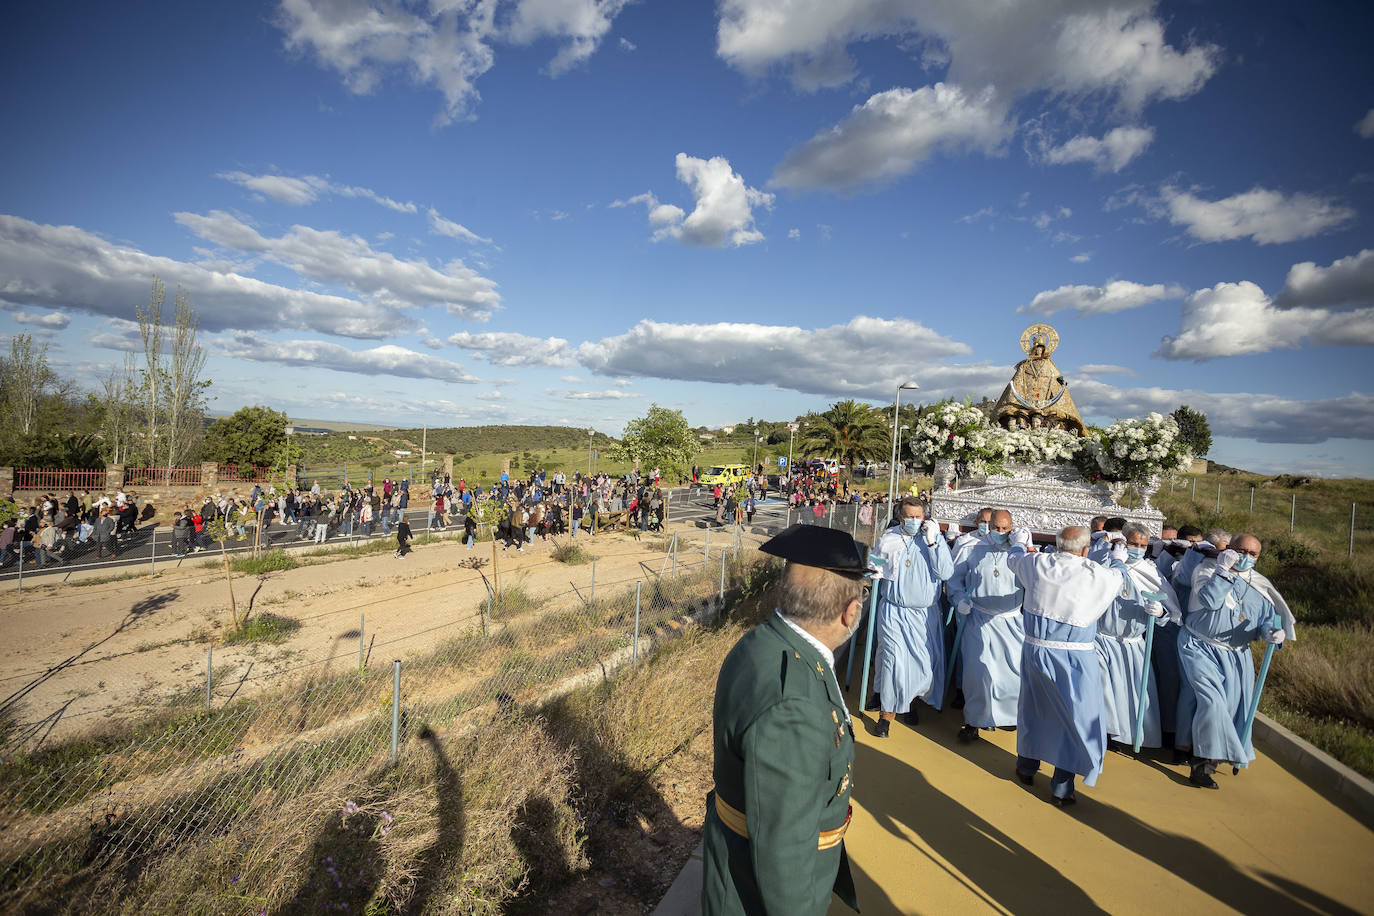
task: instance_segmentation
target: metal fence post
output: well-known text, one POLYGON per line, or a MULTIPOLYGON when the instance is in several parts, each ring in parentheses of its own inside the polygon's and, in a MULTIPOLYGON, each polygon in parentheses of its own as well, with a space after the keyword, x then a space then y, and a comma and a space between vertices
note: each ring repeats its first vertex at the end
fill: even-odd
POLYGON ((641 595, 642 581, 636 581, 635 615, 634 620, 634 629, 632 641, 632 663, 637 664, 638 656, 638 647, 640 624, 641 600, 641 595))
POLYGON ((360 613, 359 644, 359 665, 360 671, 365 665, 365 643, 364 639, 365 621, 365 614, 360 613))
POLYGON ((1253 514, 1254 496, 1255 491, 1255 487, 1251 485, 1250 492, 1250 497, 1249 510, 1250 514, 1253 514))
POLYGON ((394 663, 393 686, 391 742, 390 746, 391 756, 391 761, 394 765, 398 759, 398 748, 400 721, 400 694, 401 672, 401 662, 398 658, 394 663))
POLYGON ((155 575, 156 540, 156 527, 154 527, 152 531, 151 540, 150 563, 150 575, 155 575))
POLYGON ((589 603, 595 602, 595 585, 596 559, 594 556, 591 563, 591 581, 589 595, 589 603))
POLYGON ((672 562, 672 569, 671 576, 675 578, 676 570, 678 538, 678 533, 674 532, 671 546, 672 562))
POLYGON ((705 531, 704 548, 703 555, 704 561, 709 558, 709 548, 710 532, 709 521, 708 526, 705 531))
POLYGON ((855 537, 857 530, 858 506, 854 505, 852 508, 851 537, 855 537))
POLYGON ((213 646, 207 647, 207 664, 206 683, 205 706, 206 713, 209 714, 211 710, 212 688, 213 646))
POLYGON ((491 591, 489 590, 484 612, 482 618, 483 637, 489 636, 489 622, 491 617, 493 598, 491 591))
POLYGON ((829 519, 828 517, 827 527, 832 528, 834 527, 834 518, 835 504, 833 501, 830 506, 829 519))
POLYGON ((722 603, 724 598, 727 555, 723 549, 721 557, 721 566, 720 589, 719 596, 722 603))
POLYGON ((1295 491, 1292 495, 1292 499, 1290 511, 1290 535, 1294 532, 1295 523, 1296 501, 1296 494, 1295 491))
POLYGON ((1221 509, 1221 482, 1218 480, 1217 495, 1216 512, 1219 516, 1221 509))
POLYGON ((1193 475, 1192 484, 1192 496, 1189 498, 1193 501, 1197 500, 1196 499, 1196 495, 1197 477, 1193 475))
POLYGON ((25 560, 24 553, 25 542, 21 539, 19 542, 18 567, 18 593, 22 596, 22 580, 25 560))
POLYGON ((1353 550, 1355 531, 1356 509, 1357 503, 1352 503, 1350 532, 1348 556, 1353 558, 1353 550))

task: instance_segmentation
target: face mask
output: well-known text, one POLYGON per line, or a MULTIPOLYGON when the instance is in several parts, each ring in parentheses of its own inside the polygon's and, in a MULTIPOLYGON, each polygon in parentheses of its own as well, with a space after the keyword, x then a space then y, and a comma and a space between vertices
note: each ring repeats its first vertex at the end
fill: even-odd
POLYGON ((1127 555, 1128 561, 1133 562, 1138 561, 1143 559, 1145 554, 1145 548, 1129 546, 1127 548, 1127 555))
POLYGON ((1243 572, 1251 570, 1255 564, 1255 558, 1248 555, 1241 555, 1232 568, 1239 572, 1243 572))
POLYGON ((902 524, 905 532, 909 535, 916 535, 923 520, 916 518, 907 518, 902 520, 902 524))
POLYGON ((993 531, 988 533, 993 544, 998 545, 1005 545, 1009 542, 1010 532, 1003 532, 993 531))
POLYGON ((979 534, 983 535, 987 535, 989 532, 989 524, 985 522, 980 522, 977 527, 979 534))

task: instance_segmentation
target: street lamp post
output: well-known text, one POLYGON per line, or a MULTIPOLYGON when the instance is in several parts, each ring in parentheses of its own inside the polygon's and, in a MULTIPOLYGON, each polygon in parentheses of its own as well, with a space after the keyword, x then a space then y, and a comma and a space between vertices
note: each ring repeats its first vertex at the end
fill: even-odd
POLYGON ((900 492, 900 487, 901 483, 900 478, 901 465, 900 456, 900 441, 902 431, 910 429, 910 425, 906 424, 902 424, 899 429, 898 436, 897 451, 899 462, 897 466, 896 477, 896 490, 900 492))
POLYGON ((919 390, 919 385, 913 381, 907 381, 898 386, 894 400, 894 413, 892 443, 892 454, 890 464, 888 499, 889 511, 892 511, 892 506, 895 490, 895 475, 897 455, 897 444, 900 394, 901 390, 919 390))

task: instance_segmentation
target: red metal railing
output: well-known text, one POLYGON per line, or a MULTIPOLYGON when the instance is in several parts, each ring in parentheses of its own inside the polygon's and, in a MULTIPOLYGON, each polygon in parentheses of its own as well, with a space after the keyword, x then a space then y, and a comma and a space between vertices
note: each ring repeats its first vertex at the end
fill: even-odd
POLYGON ((228 464, 220 464, 218 468, 218 479, 222 482, 262 483, 285 479, 285 473, 261 466, 239 466, 228 464))
POLYGON ((129 467, 125 469, 124 486, 199 486, 202 482, 201 467, 163 468, 137 468, 129 467))
POLYGON ((106 473, 104 469, 49 469, 15 468, 13 486, 15 490, 43 490, 47 491, 92 490, 105 492, 106 473))

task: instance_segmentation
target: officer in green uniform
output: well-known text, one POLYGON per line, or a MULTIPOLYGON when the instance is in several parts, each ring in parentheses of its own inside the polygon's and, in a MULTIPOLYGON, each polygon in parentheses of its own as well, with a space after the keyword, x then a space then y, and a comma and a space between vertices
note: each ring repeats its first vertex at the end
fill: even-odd
POLYGON ((858 627, 867 548, 842 531, 797 524, 759 547, 786 560, 777 612, 742 638, 725 659, 717 683, 714 705, 714 790, 707 798, 702 906, 704 916, 767 914, 771 916, 819 916, 827 911, 832 892, 852 908, 858 909, 843 837, 850 821, 854 750, 853 727, 833 669, 833 653, 858 627))

